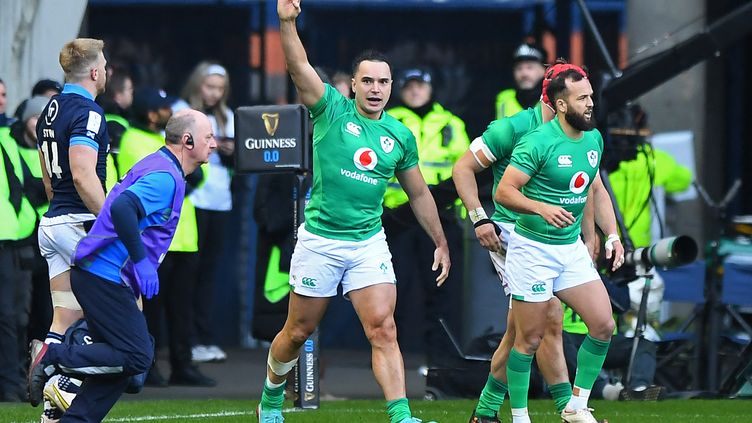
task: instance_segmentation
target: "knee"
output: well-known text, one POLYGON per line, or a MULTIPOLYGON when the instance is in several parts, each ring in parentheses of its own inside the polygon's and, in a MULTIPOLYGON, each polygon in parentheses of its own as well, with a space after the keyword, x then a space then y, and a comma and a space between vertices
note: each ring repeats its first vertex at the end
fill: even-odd
POLYGON ((301 347, 310 336, 316 328, 310 328, 306 325, 302 324, 293 324, 286 328, 285 327, 286 337, 288 340, 296 349, 301 347))
POLYGON ((397 339, 396 326, 393 317, 389 316, 384 318, 374 319, 374 321, 364 324, 364 330, 367 337, 372 346, 383 346, 395 343, 397 339))
POLYGON ((604 340, 610 340, 611 337, 615 328, 615 323, 612 317, 610 316, 607 317, 609 318, 600 320, 591 325, 593 327, 588 327, 589 333, 592 337, 597 339, 604 340))
POLYGON ((147 372, 151 369, 154 358, 153 351, 152 347, 138 351, 134 352, 130 354, 130 369, 127 369, 126 373, 129 375, 136 375, 147 372))
POLYGON ((535 330, 524 334, 518 333, 515 340, 515 348, 520 352, 527 354, 533 354, 537 351, 540 346, 543 336, 542 331, 535 330))

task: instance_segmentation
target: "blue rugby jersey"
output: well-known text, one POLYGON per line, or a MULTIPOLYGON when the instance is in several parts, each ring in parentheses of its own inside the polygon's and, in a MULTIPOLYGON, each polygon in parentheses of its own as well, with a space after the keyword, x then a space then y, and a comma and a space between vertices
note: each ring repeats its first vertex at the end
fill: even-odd
POLYGON ((68 151, 72 145, 86 145, 98 152, 96 168, 97 175, 104 189, 106 174, 106 158, 109 148, 109 136, 103 110, 94 100, 90 93, 78 84, 66 84, 62 93, 52 97, 40 116, 37 125, 38 148, 42 151, 47 172, 50 177, 53 194, 53 198, 45 216, 52 217, 69 214, 90 212, 81 199, 73 183, 68 151))

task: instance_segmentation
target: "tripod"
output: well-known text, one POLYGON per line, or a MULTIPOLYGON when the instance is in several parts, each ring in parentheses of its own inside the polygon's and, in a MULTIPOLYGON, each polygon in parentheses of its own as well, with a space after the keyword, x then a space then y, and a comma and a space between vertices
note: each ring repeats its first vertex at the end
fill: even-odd
POLYGON ((715 202, 698 182, 692 181, 706 205, 713 211, 716 224, 716 229, 712 240, 709 245, 709 252, 706 261, 708 270, 706 274, 706 304, 704 314, 702 336, 704 348, 703 354, 707 367, 706 390, 717 393, 718 387, 718 375, 719 365, 718 358, 720 327, 720 319, 723 307, 720 301, 720 291, 722 283, 716 271, 723 265, 723 258, 719 253, 722 238, 724 234, 724 225, 727 217, 726 210, 728 205, 738 193, 742 183, 738 177, 720 202, 715 202))
POLYGON ((647 307, 648 297, 654 275, 651 272, 652 266, 646 266, 645 271, 643 275, 638 275, 638 278, 643 277, 645 281, 642 293, 641 300, 637 315, 637 320, 634 335, 632 349, 630 355, 629 363, 626 378, 626 388, 631 388, 633 369, 635 363, 635 359, 640 341, 644 338, 644 333, 647 326, 647 307))

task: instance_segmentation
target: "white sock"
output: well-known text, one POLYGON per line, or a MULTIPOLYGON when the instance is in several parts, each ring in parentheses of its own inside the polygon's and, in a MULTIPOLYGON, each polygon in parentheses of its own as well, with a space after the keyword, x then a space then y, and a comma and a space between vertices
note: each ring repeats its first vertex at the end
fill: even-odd
POLYGON ((61 344, 64 339, 64 335, 49 331, 43 343, 50 344, 61 344))
POLYGON ((573 389, 573 393, 566 407, 567 410, 578 410, 587 408, 588 400, 590 395, 590 391, 576 386, 573 389))
POLYGON ((267 376, 265 380, 265 384, 268 388, 273 389, 278 388, 286 384, 286 380, 284 380, 280 383, 278 384, 272 383, 268 376, 267 376))
POLYGON ((511 409, 512 419, 512 423, 531 423, 528 413, 528 408, 521 408, 511 409))

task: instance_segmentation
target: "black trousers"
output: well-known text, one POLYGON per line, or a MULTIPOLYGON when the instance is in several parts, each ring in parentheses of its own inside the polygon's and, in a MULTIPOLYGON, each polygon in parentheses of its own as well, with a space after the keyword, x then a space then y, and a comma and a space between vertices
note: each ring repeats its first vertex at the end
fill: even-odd
POLYGON ((191 252, 168 252, 158 270, 160 289, 158 295, 149 300, 144 300, 144 311, 150 331, 155 338, 156 344, 160 346, 163 311, 166 317, 170 363, 173 370, 189 366, 191 362, 191 345, 190 338, 192 333, 193 311, 193 298, 197 253, 191 252))
POLYGON ((226 226, 230 216, 230 211, 215 211, 196 208, 196 214, 198 233, 198 265, 195 275, 196 280, 193 300, 195 337, 192 341, 193 344, 202 345, 212 345, 216 343, 214 335, 212 318, 215 301, 215 282, 219 258, 223 251, 226 226))
MULTIPOLYGON (((656 369, 656 344, 642 338, 638 345, 633 368, 631 383, 632 387, 652 385, 656 369)), ((622 370, 626 379, 633 342, 633 338, 628 338, 620 334, 613 335, 603 367, 608 370, 622 370)), ((575 334, 563 332, 563 348, 570 379, 574 383, 577 361, 577 352, 586 335, 575 334)), ((601 378, 597 378, 590 395, 594 398, 602 398, 603 388, 607 382, 601 378)))
POLYGON ((128 385, 130 376, 143 373, 150 368, 153 358, 153 345, 148 332, 145 319, 138 307, 132 290, 127 286, 116 284, 75 267, 71 269, 71 289, 83 310, 93 343, 85 345, 51 344, 42 363, 56 365, 63 371, 84 379, 80 391, 60 422, 101 422, 120 397, 128 385))
POLYGON ((439 273, 431 271, 435 247, 433 242, 420 225, 409 226, 390 224, 385 221, 385 230, 397 281, 397 302, 395 317, 400 346, 404 351, 425 352, 429 365, 440 365, 457 356, 448 337, 438 321, 439 318, 444 318, 456 335, 461 323, 463 251, 462 231, 457 221, 453 219, 441 219, 450 250, 451 268, 448 278, 440 288, 436 286, 436 278, 439 273))
POLYGON ((0 399, 7 398, 13 400, 22 390, 25 371, 24 364, 27 353, 27 345, 26 332, 29 319, 31 288, 29 271, 21 269, 16 248, 9 241, 0 245, 0 399))

